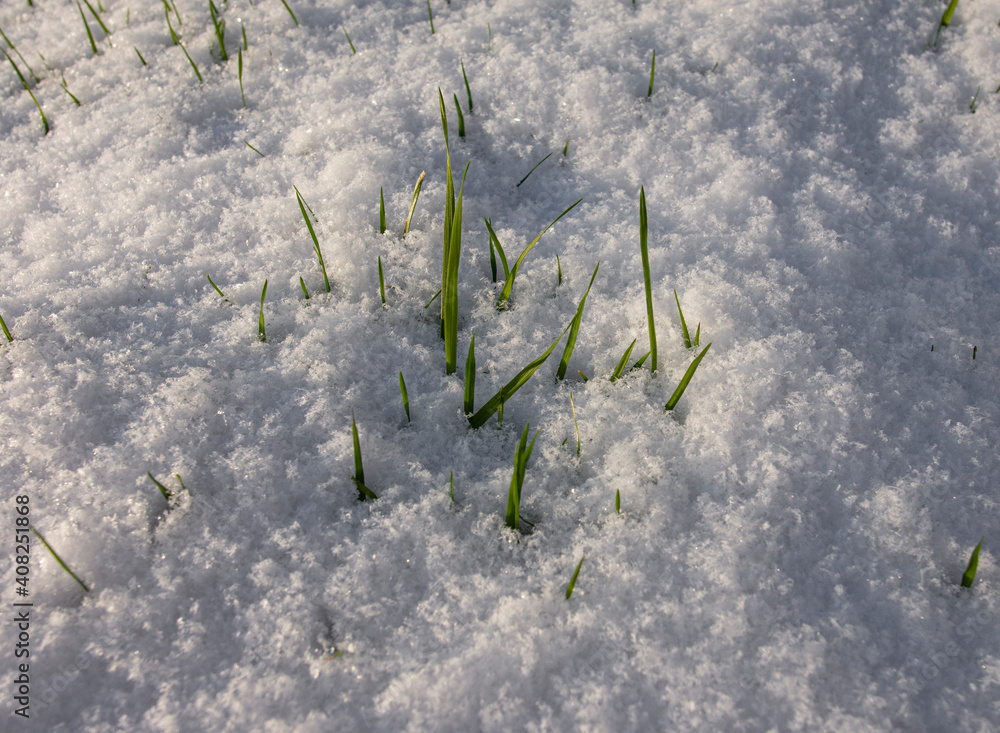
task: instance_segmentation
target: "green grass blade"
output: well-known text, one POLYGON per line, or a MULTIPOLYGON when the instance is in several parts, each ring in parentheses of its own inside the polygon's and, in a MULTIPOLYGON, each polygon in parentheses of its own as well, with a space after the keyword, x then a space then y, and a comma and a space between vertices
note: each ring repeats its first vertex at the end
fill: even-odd
POLYGON ((220 49, 220 53, 222 61, 228 61, 228 55, 224 43, 225 25, 225 21, 219 17, 218 11, 213 2, 209 0, 209 4, 211 19, 220 49))
POLYGON ((13 60, 5 50, 5 55, 15 71, 19 79, 33 101, 36 105, 42 119, 44 128, 44 133, 48 134, 50 127, 49 123, 37 99, 31 90, 28 84, 13 60))
POLYGON ((567 139, 562 152, 563 157, 567 157, 568 147, 571 139, 567 139))
POLYGON ((381 258, 379 255, 378 260, 378 266, 379 282, 380 296, 382 304, 385 305, 386 301, 383 268, 381 258))
POLYGON ((386 230, 386 220, 384 199, 382 186, 380 187, 379 210, 379 230, 381 234, 384 234, 386 230))
POLYGON ((473 332, 469 347, 465 368, 464 397, 464 412, 467 416, 471 415, 475 412, 474 403, 475 378, 476 374, 475 347, 475 333, 473 332))
POLYGON ((0 328, 2 328, 2 331, 8 342, 12 342, 14 340, 12 335, 2 318, 0 315, 0 328))
MULTIPOLYGON (((682 328, 682 331, 685 347, 689 349, 693 347, 694 343, 689 333, 682 311, 676 289, 674 289, 675 299, 677 305, 682 328)), ((700 323, 699 328, 700 330, 700 323)))
POLYGON ((241 22, 241 31, 243 42, 243 50, 248 51, 248 45, 247 38, 245 30, 245 26, 241 22))
MULTIPOLYGON (((166 3, 164 3, 165 7, 165 18, 171 38, 172 44, 176 46, 180 43, 180 39, 176 32, 173 28, 171 23, 169 14, 170 6, 166 3)), ((179 15, 178 18, 179 21, 179 15)))
POLYGON ((266 295, 267 283, 267 278, 265 281, 262 291, 260 303, 259 320, 258 326, 259 334, 259 340, 266 343, 265 325, 263 308, 265 295, 266 295))
POLYGON ((934 46, 936 46, 942 29, 949 26, 953 15, 957 7, 958 0, 951 0, 940 21, 934 41, 934 46))
POLYGON ((402 372, 400 370, 399 375, 399 380, 401 396, 408 422, 411 422, 409 403, 408 394, 402 372))
POLYGON ((616 490, 616 496, 615 505, 616 513, 619 514, 621 513, 621 503, 620 490, 616 490))
POLYGON ((469 167, 468 162, 463 175, 452 222, 452 234, 451 241, 445 252, 448 258, 445 264, 445 275, 442 285, 442 307, 446 362, 446 374, 455 373, 457 366, 457 342, 458 300, 457 293, 459 262, 461 251, 461 238, 463 195, 465 178, 469 167))
POLYGON ((139 59, 142 63, 143 66, 147 66, 150 65, 146 63, 146 59, 143 58, 141 53, 139 53, 139 49, 135 46, 132 46, 133 49, 135 49, 135 55, 139 57, 139 59))
POLYGON ((581 451, 581 446, 579 430, 575 410, 572 391, 570 391, 570 396, 571 408, 576 436, 576 454, 579 458, 581 451))
POLYGON ((625 366, 637 340, 635 338, 632 343, 626 349, 611 376, 609 381, 613 382, 622 376, 625 366))
POLYGON ((966 569, 963 575, 961 586, 967 588, 971 587, 977 571, 979 555, 983 540, 985 539, 985 534, 973 551, 966 569))
POLYGON ((342 27, 342 29, 352 51, 352 55, 356 55, 357 52, 355 47, 350 38, 346 29, 342 27))
POLYGON ((557 263, 557 287, 562 285, 562 275, 561 264, 560 259, 558 254, 556 255, 557 263))
POLYGON ((61 76, 61 86, 64 91, 72 100, 77 106, 82 106, 80 100, 72 94, 68 88, 68 84, 66 81, 64 76, 61 76))
POLYGON ((641 187, 640 198, 640 243, 647 311, 647 316, 651 356, 651 370, 655 374, 657 370, 657 352, 653 306, 651 280, 648 253, 648 222, 644 187, 641 187))
POLYGON ((353 410, 352 411, 352 432, 355 470, 355 474, 352 478, 358 490, 358 501, 365 501, 369 499, 374 500, 378 498, 372 490, 367 487, 364 482, 364 473, 359 438, 353 410))
POLYGON ((568 585, 565 596, 568 601, 572 594, 583 562, 586 556, 582 556, 568 585))
POLYGON ((300 286, 304 294, 304 297, 307 301, 310 297, 306 285, 302 276, 299 276, 300 286))
POLYGON ((488 22, 488 45, 487 54, 491 53, 492 35, 492 31, 491 26, 488 22))
MULTIPOLYGON (((301 214, 305 222, 314 246, 314 251, 317 257, 324 279, 325 286, 327 292, 331 292, 331 288, 327 274, 324 261, 316 233, 306 209, 309 208, 310 214, 312 211, 296 187, 294 187, 301 214)), ((313 214, 314 219, 316 214, 313 214)))
POLYGON ((467 93, 468 102, 468 106, 470 114, 473 112, 473 100, 469 83, 464 65, 464 63, 460 59, 460 63, 464 82, 467 93))
POLYGON ((263 153, 258 150, 255 147, 245 140, 244 139, 244 144, 262 158, 266 157, 263 153))
POLYGON ((427 7, 429 19, 431 34, 433 35, 435 32, 433 21, 433 17, 431 9, 430 0, 427 0, 427 7))
POLYGON ((151 473, 147 471, 147 476, 150 478, 160 491, 164 498, 169 504, 173 496, 172 492, 169 491, 169 489, 157 480, 151 473))
POLYGON ((454 490, 453 471, 450 471, 450 493, 451 503, 454 504, 455 502, 454 494, 454 490))
POLYGON ((76 3, 82 20, 94 55, 99 54, 92 34, 81 6, 79 2, 76 3))
POLYGON ((523 251, 507 275, 505 284, 501 292, 497 302, 498 309, 505 309, 517 274, 524 259, 531 250, 538 242, 542 236, 564 216, 579 204, 583 200, 580 198, 565 210, 541 231, 523 251))
POLYGON ((85 592, 91 592, 87 586, 67 565, 46 540, 42 534, 33 526, 29 527, 35 535, 43 544, 60 566, 83 588, 85 592))
MULTIPOLYGON (((439 108, 446 147, 446 188, 443 242, 442 279, 442 288, 446 290, 445 285, 447 277, 447 268, 449 260, 449 249, 452 239, 452 229, 455 205, 455 200, 452 167, 450 157, 450 144, 446 110, 442 92, 438 87, 439 97, 439 108)), ((442 297, 442 309, 441 316, 443 330, 444 312, 444 297, 442 297)), ((428 9, 430 9, 429 0, 428 1, 428 9)))
POLYGON ((506 525, 512 529, 519 530, 519 512, 521 483, 520 483, 522 459, 526 446, 529 424, 526 424, 515 452, 514 469, 508 494, 508 499, 505 520, 506 525))
POLYGON ((510 278, 510 271, 505 253, 491 225, 491 220, 484 218, 490 236, 491 252, 491 265, 493 272, 493 279, 495 283, 497 279, 496 264, 493 255, 494 249, 499 254, 504 271, 505 281, 510 278))
POLYGON ((441 293, 442 289, 439 288, 432 297, 424 306, 425 309, 427 309, 441 293))
POLYGON ((464 117, 458 99, 457 94, 453 94, 454 102, 458 116, 458 133, 460 138, 465 138, 465 128, 464 117))
POLYGON ((578 370, 578 373, 581 378, 585 383, 589 381, 589 379, 583 372, 578 370))
POLYGON ((651 97, 653 90, 654 79, 655 69, 655 61, 656 53, 654 49, 652 59, 650 74, 649 86, 648 91, 647 98, 651 97))
POLYGON ((586 300, 597 274, 600 262, 596 266, 589 284, 579 304, 575 315, 571 322, 567 341, 557 373, 557 378, 560 380, 564 379, 575 345, 579 329, 586 300))
POLYGON ((199 82, 203 84, 203 78, 197 66, 188 52, 182 43, 177 43, 180 47, 189 61, 190 64, 195 72, 199 82))
POLYGON ((530 175, 546 160, 550 157, 552 153, 549 153, 538 162, 515 186, 518 187, 525 182, 530 175))
POLYGON ((212 287, 218 294, 223 300, 228 300, 224 294, 218 286, 212 280, 209 274, 206 272, 206 277, 212 287))
POLYGON ((31 67, 0 27, 0 35, 10 48, 19 58, 28 70, 35 83, 39 83, 41 80, 35 73, 31 67))
POLYGON ((705 348, 695 359, 688 368, 681 381, 666 405, 665 410, 672 410, 676 405, 685 391, 702 359, 708 351, 712 344, 710 342, 705 348))
POLYGON ((285 0, 280 0, 288 12, 291 16, 294 22, 296 27, 299 26, 299 22, 297 18, 291 8, 285 0))
POLYGON ((243 72, 242 48, 238 48, 238 71, 239 85, 241 93, 242 104, 243 108, 246 108, 246 104, 244 91, 242 78, 243 72))
POLYGON ((490 417, 499 410, 501 405, 512 396, 525 384, 550 355, 570 326, 568 324, 543 354, 531 362, 525 367, 511 380, 502 387, 500 391, 488 400, 469 420, 472 428, 478 428, 485 424, 490 417))
POLYGON ((640 368, 647 358, 650 356, 651 352, 647 351, 646 353, 635 362, 629 371, 631 371, 640 368))
POLYGON ((693 347, 697 348, 700 344, 700 327, 701 325, 699 321, 693 341, 693 347))
POLYGON ((497 281, 497 265, 495 252, 495 248, 493 242, 493 238, 492 235, 489 239, 489 245, 490 263, 492 278, 494 285, 497 281))
POLYGON ((426 172, 422 171, 415 185, 407 218, 404 223, 403 232, 404 236, 408 232, 417 203, 426 172))

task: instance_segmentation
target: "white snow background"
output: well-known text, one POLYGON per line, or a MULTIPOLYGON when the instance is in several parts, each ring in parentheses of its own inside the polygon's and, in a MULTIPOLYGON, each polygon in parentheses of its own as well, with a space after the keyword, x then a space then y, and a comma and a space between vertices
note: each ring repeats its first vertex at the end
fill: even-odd
POLYGON ((200 84, 155 1, 102 0, 109 39, 82 5, 99 51, 93 54, 75 1, 1 0, 0 26, 41 81, 9 49, 53 126, 46 136, 36 107, 5 59, 0 78, 0 312, 15 338, 0 345, 0 475, 3 618, 13 617, 15 495, 29 495, 31 521, 90 589, 88 594, 31 538, 31 720, 14 717, 14 623, 1 625, 4 731, 867 731, 990 731, 1000 722, 998 332, 1000 297, 1000 6, 987 0, 963 0, 935 50, 930 45, 945 5, 935 0, 600 1, 432 1, 434 35, 423 2, 289 0, 299 26, 279 0, 219 0, 231 60, 221 62, 207 2, 177 0, 179 36, 205 79, 200 84), (456 178, 471 159, 465 190, 459 297, 459 371, 447 377, 434 292, 440 287, 445 167, 437 88, 446 94, 456 178), (544 350, 568 323, 600 260, 566 381, 554 379, 562 345, 506 406, 503 424, 471 429, 462 412, 464 354, 476 332, 477 407, 544 350), (659 360, 612 384, 607 377, 634 338, 633 360, 649 349, 638 227, 640 185, 646 190, 659 360), (495 310, 485 215, 512 258, 563 209, 583 198, 526 256, 507 311, 495 310), (522 536, 503 524, 516 444, 525 423, 541 431, 526 473, 522 513, 535 527, 522 536), (709 351, 675 411, 663 407, 696 352, 683 346, 673 289, 709 351), (311 205, 333 290, 328 295, 292 187, 311 205), (350 412, 359 427, 365 479, 379 500, 357 501, 350 412), (410 234, 401 231, 418 174, 428 172, 410 234), (971 551, 986 536, 973 588, 958 586, 971 551), (234 56, 246 28, 243 109, 234 56), (266 344, 257 339, 259 297, 266 278, 266 344), (384 189, 388 231, 378 234, 378 189, 384 189), (407 423, 397 381, 403 371, 413 419, 407 423), (169 509, 147 471, 178 494, 169 509), (377 256, 384 262, 387 304, 379 302, 377 256), (453 93, 463 107, 467 136, 459 139, 453 93), (586 557, 571 599, 564 592, 581 555, 586 557), (469 110, 460 62, 467 72, 475 107, 469 110), (582 441, 577 458, 570 391, 582 441), (655 48, 654 93, 646 97, 655 48))

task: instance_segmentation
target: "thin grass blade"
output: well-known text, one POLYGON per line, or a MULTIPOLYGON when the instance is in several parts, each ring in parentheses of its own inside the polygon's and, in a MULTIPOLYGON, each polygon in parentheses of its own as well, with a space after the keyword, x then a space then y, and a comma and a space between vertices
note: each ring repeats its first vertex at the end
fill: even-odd
POLYGON ((461 67, 465 86, 467 93, 468 102, 468 106, 470 114, 473 112, 473 101, 470 87, 465 68, 464 63, 460 60, 461 67))
POLYGON ((652 59, 648 92, 647 97, 651 97, 653 90, 654 79, 655 69, 655 63, 656 53, 654 49, 652 59))
POLYGON ((401 396, 408 422, 411 422, 408 394, 402 372, 400 370, 399 375, 399 380, 401 396))
POLYGON ((8 342, 12 342, 14 339, 11 333, 0 315, 0 328, 2 328, 2 331, 8 342))
POLYGON ((384 199, 382 186, 380 187, 379 210, 379 230, 381 234, 384 234, 386 230, 386 220, 384 199))
POLYGON ((651 280, 648 253, 648 222, 644 187, 641 187, 640 198, 640 243, 647 311, 647 316, 651 356, 651 370, 655 374, 657 370, 657 352, 653 306, 651 280))
POLYGON ((164 498, 168 503, 171 502, 173 495, 166 486, 159 482, 151 473, 147 471, 147 475, 150 479, 157 487, 160 491, 164 498))
POLYGON ((568 585, 565 596, 567 600, 569 600, 573 592, 583 562, 586 556, 582 556, 576 568, 568 585))
POLYGON ((303 278, 299 275, 300 286, 304 294, 304 298, 307 300, 311 298, 309 294, 303 278))
POLYGON ((557 287, 562 285, 562 277, 561 262, 558 254, 556 255, 557 263, 557 287))
POLYGON ((261 157, 267 157, 247 141, 246 140, 244 141, 248 148, 249 148, 259 155, 261 157))
POLYGON ((183 44, 184 43, 178 43, 178 44, 184 53, 196 74, 197 78, 199 79, 199 83, 203 83, 203 78, 197 66, 183 44))
MULTIPOLYGON (((676 289, 674 289, 675 299, 677 305, 682 328, 682 331, 685 347, 689 349, 693 347, 694 343, 689 333, 682 311, 676 289)), ((700 330, 700 323, 699 328, 700 330)))
POLYGON ((36 105, 42 119, 44 128, 44 134, 48 134, 50 127, 49 123, 37 99, 31 90, 27 82, 11 57, 5 50, 5 55, 15 71, 19 79, 33 101, 36 105))
POLYGON ((465 128, 464 117, 458 99, 457 94, 453 94, 454 102, 458 116, 458 133, 460 138, 465 138, 465 128))
POLYGON ((571 322, 566 344, 557 373, 557 378, 560 380, 564 379, 575 345, 581 322, 584 308, 586 300, 597 274, 600 262, 598 262, 593 273, 588 287, 580 301, 575 315, 571 322))
POLYGON ((259 340, 262 342, 266 342, 264 314, 263 309, 267 286, 267 280, 266 278, 262 291, 260 302, 259 323, 258 322, 259 332, 259 340))
POLYGON ((227 298, 221 290, 212 280, 209 274, 206 272, 206 277, 212 287, 218 294, 223 300, 228 300, 227 298))
POLYGON ((369 499, 373 500, 377 499, 376 495, 365 484, 364 473, 360 445, 358 432, 355 420, 354 412, 352 409, 352 432, 355 472, 353 479, 358 490, 358 501, 365 501, 369 499))
POLYGON ((415 185, 407 218, 404 223, 403 232, 404 236, 408 232, 417 203, 426 172, 422 171, 415 185))
POLYGON ((356 55, 357 51, 348 34, 346 28, 342 28, 346 38, 352 51, 352 55, 356 55))
POLYGON ((973 551, 966 569, 963 575, 961 586, 966 588, 971 587, 977 571, 978 565, 979 555, 983 540, 985 539, 985 534, 973 551))
POLYGON ((442 307, 446 362, 446 374, 455 373, 457 366, 457 339, 458 305, 457 289, 459 265, 461 250, 462 211, 464 184, 469 166, 468 162, 463 173, 461 185, 453 217, 451 242, 445 251, 448 258, 445 264, 445 276, 442 286, 442 307))
POLYGON ((684 376, 673 394, 666 404, 666 411, 672 410, 676 405, 685 391, 702 359, 708 351, 712 344, 710 342, 700 354, 699 354, 688 368, 684 376))
POLYGON ((85 27, 89 42, 94 55, 98 55, 98 51, 92 34, 81 6, 79 2, 76 3, 82 20, 85 27))
MULTIPOLYGON (((494 249, 499 254, 504 271, 505 281, 510 278, 510 271, 505 253, 491 225, 491 220, 484 218, 490 237, 491 251, 491 257, 492 259, 494 249)), ((495 260, 491 259, 491 264, 493 271, 493 279, 495 283, 497 279, 497 274, 495 264, 495 260)))
POLYGON ((609 381, 613 382, 622 376, 625 366, 637 340, 635 338, 632 343, 626 349, 611 376, 609 381))
POLYGON ((385 305, 386 301, 383 268, 381 258, 379 255, 378 260, 378 268, 379 282, 380 296, 382 304, 385 305))
POLYGON ((475 412, 474 403, 475 378, 476 374, 475 347, 475 333, 473 332, 470 342, 465 368, 464 395, 464 412, 467 416, 471 415, 475 412))
POLYGON ((552 153, 550 152, 537 163, 515 186, 518 187, 525 182, 530 175, 546 160, 550 157, 552 153))
POLYGON ((295 14, 291 8, 285 0, 280 0, 288 12, 291 16, 295 24, 295 26, 299 26, 299 22, 295 14))
MULTIPOLYGON (((306 224, 313 243, 315 253, 317 257, 322 271, 327 292, 331 292, 331 287, 328 279, 324 261, 316 233, 306 210, 308 207, 311 214, 312 212, 305 200, 297 188, 293 186, 302 216, 306 224)), ((316 214, 313 214, 314 219, 316 214)))
POLYGON ((29 526, 35 535, 43 544, 60 566, 83 588, 85 592, 91 592, 87 586, 67 565, 51 546, 40 532, 33 526, 29 526))

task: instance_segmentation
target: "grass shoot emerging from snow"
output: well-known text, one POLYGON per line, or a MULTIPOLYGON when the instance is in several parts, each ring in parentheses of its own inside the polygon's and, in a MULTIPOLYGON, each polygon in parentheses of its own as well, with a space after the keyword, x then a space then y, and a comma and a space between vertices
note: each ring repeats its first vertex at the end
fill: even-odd
POLYGON ((621 514, 621 503, 620 490, 616 490, 615 509, 617 514, 621 514))
POLYGON ((587 289, 581 299, 574 317, 571 322, 566 344, 557 373, 557 378, 560 380, 564 379, 575 345, 579 329, 586 300, 597 274, 600 262, 598 262, 592 275, 587 289))
POLYGON ((160 491, 166 501, 170 504, 173 496, 172 492, 169 491, 169 489, 157 480, 151 473, 147 471, 147 475, 151 481, 155 484, 160 491))
POLYGON ((962 578, 961 586, 965 588, 971 587, 977 571, 979 555, 982 543, 985 538, 985 535, 974 549, 962 578))
POLYGON ((422 171, 415 185, 407 217, 404 223, 403 234, 405 235, 409 230, 420 193, 422 185, 426 175, 426 171, 422 171))
POLYGON ((457 95, 453 93, 453 97, 458 117, 458 133, 460 138, 465 138, 465 129, 464 116, 461 109, 457 95))
POLYGON ((474 403, 475 379, 476 368, 475 353, 475 333, 473 332, 470 343, 465 366, 464 395, 464 412, 467 416, 471 416, 475 412, 474 403))
POLYGON ((266 342, 265 326, 263 306, 267 288, 268 282, 266 278, 261 292, 258 328, 258 337, 261 342, 266 342))
POLYGON ((411 422, 410 409, 408 394, 402 371, 399 371, 399 385, 403 404, 408 423, 411 422))
POLYGON ((373 491, 365 485, 365 480, 359 438, 353 410, 352 411, 352 432, 355 472, 353 480, 358 490, 358 501, 365 501, 369 499, 376 500, 377 498, 373 491))
POLYGON ((35 73, 31 67, 0 27, 0 35, 12 51, 16 54, 23 64, 28 70, 29 74, 37 85, 41 80, 35 73))
POLYGON ((689 333, 679 300, 676 289, 674 289, 675 299, 677 306, 680 319, 685 347, 689 349, 694 348, 699 346, 700 338, 700 323, 698 324, 694 338, 692 339, 689 333))
POLYGON ((24 77, 11 57, 5 50, 5 55, 25 89, 27 90, 31 98, 35 104, 40 114, 43 124, 45 134, 48 134, 50 127, 49 123, 37 99, 33 93, 24 77))
POLYGON ((51 546, 40 532, 32 525, 31 529, 34 534, 42 543, 61 567, 83 588, 85 592, 91 592, 88 587, 67 565, 51 546))
POLYGON ((243 108, 246 108, 246 103, 243 85, 243 62, 242 55, 243 49, 238 47, 238 76, 243 108))
POLYGON ((221 18, 213 0, 209 0, 209 4, 210 14, 220 51, 221 61, 228 61, 228 54, 225 47, 225 20, 221 18))
POLYGON ((313 247, 319 263, 324 279, 326 291, 329 293, 331 289, 318 239, 316 234, 309 213, 315 219, 315 215, 297 188, 293 186, 295 191, 299 208, 308 230, 313 243, 313 247))
POLYGON ((537 163, 529 171, 515 186, 518 187, 525 182, 530 175, 546 160, 553 154, 551 152, 545 156, 537 163))
POLYGON ((3 320, 2 316, 0 316, 0 328, 2 328, 2 331, 8 342, 12 342, 14 340, 12 335, 8 328, 3 320))
POLYGON ((628 359, 631 354, 637 339, 633 339, 632 343, 626 349, 613 372, 609 380, 613 382, 620 378, 624 372, 628 359))
POLYGON ((586 556, 582 556, 577 566, 567 587, 565 595, 566 599, 569 600, 572 594, 583 562, 586 556))
MULTIPOLYGON (((86 19, 85 15, 79 2, 76 2, 83 23, 85 27, 87 36, 94 56, 97 55, 98 51, 93 36, 86 19)), ((169 17, 168 22, 169 24, 169 17)))
POLYGON ((649 84, 647 98, 651 97, 653 92, 654 79, 655 69, 655 62, 656 54, 655 49, 653 52, 651 66, 649 84))
POLYGON ((461 250, 462 206, 465 177, 469 167, 469 162, 465 167, 457 200, 455 196, 450 153, 450 146, 446 110, 442 92, 439 87, 439 107, 443 132, 446 146, 446 194, 443 239, 441 325, 445 344, 446 374, 453 374, 457 367, 457 343, 458 301, 457 295, 458 277, 461 250))
POLYGON ((959 0, 950 0, 950 2, 943 14, 936 33, 933 46, 936 46, 938 42, 941 30, 949 25, 956 9, 959 0))
POLYGON ((380 187, 379 204, 379 230, 380 234, 384 234, 386 230, 386 220, 384 198, 382 186, 380 187))
POLYGON ((379 286, 381 302, 384 306, 386 304, 385 289, 383 269, 381 258, 382 257, 378 256, 378 264, 379 286))
POLYGON ((657 370, 657 351, 650 270, 648 252, 648 220, 644 187, 640 189, 640 245, 646 301, 651 360, 651 371, 655 374, 657 370))
POLYGON ((206 273, 206 277, 212 287, 218 294, 223 300, 228 300, 224 293, 221 290, 211 279, 210 274, 206 273))
POLYGON ((296 27, 300 25, 295 14, 291 8, 285 0, 280 0, 288 12, 291 16, 294 22, 296 27))
POLYGON ((301 275, 300 274, 299 279, 301 289, 303 292, 305 300, 311 299, 305 283, 301 275))
POLYGON ((515 530, 520 530, 520 505, 525 474, 526 466, 532 452, 536 440, 541 430, 537 431, 530 444, 526 443, 530 425, 526 423, 515 452, 514 470, 509 490, 505 521, 507 526, 515 530))
POLYGON ((199 81, 202 85, 204 82, 203 78, 197 66, 185 47, 182 42, 178 44, 188 60, 196 75, 199 81))
POLYGON ((464 82, 467 93, 468 102, 468 106, 470 114, 473 112, 474 105, 473 104, 473 99, 471 94, 471 90, 465 68, 464 63, 460 59, 460 63, 464 82))
POLYGON ((668 411, 673 409, 679 401, 691 380, 698 366, 712 344, 710 342, 705 348, 693 361, 686 371, 678 386, 666 404, 665 410, 668 411))

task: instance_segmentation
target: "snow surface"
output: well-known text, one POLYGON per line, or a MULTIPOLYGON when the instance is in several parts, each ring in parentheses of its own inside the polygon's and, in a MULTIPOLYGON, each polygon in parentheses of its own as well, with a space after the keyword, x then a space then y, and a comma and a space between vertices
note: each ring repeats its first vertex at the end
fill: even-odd
MULTIPOLYGON (((936 50, 929 47, 944 4, 874 0, 432 2, 436 34, 431 36, 424 2, 291 0, 298 27, 279 0, 219 2, 231 54, 246 27, 243 110, 234 58, 220 62, 206 3, 179 0, 181 38, 204 77, 202 85, 169 35, 160 4, 103 0, 111 44, 85 8, 100 54, 93 56, 75 2, 1 0, 0 26, 43 80, 33 88, 53 126, 50 134, 8 63, 0 77, 0 312, 16 339, 0 346, 0 494, 7 528, 14 527, 14 495, 29 495, 33 523, 92 590, 85 594, 36 541, 32 543, 31 721, 18 719, 6 684, 4 731, 692 731, 988 731, 1000 722, 1000 685, 997 323, 1000 319, 1000 6, 986 0, 964 0, 936 50), (436 88, 447 95, 455 168, 472 160, 465 186, 458 373, 446 377, 436 309, 422 307, 440 285, 445 164, 436 88), (477 407, 546 347, 567 324, 599 260, 567 380, 554 381, 562 346, 506 406, 503 425, 471 430, 462 413, 463 365, 470 335, 477 334, 477 407), (633 338, 636 358, 649 348, 637 224, 640 184, 647 194, 659 361, 613 384, 606 379, 633 338), (485 215, 512 256, 578 197, 584 198, 525 258, 508 311, 494 309, 485 215), (526 473, 522 512, 535 528, 521 536, 503 526, 516 442, 527 422, 541 432, 526 473), (672 289, 711 348, 676 411, 662 409, 695 352, 684 349, 672 289), (292 186, 310 203, 333 288, 327 295, 292 186), (350 424, 353 409, 373 502, 357 502, 350 424), (971 548, 986 535, 973 589, 958 588, 971 548), (401 236, 413 186, 427 172, 411 233, 401 236), (173 489, 187 486, 171 510, 146 471, 173 489), (260 293, 266 277, 266 344, 256 339, 260 293), (459 140, 452 93, 463 103, 468 136, 459 140), (377 233, 379 187, 384 188, 389 230, 377 233), (378 300, 377 256, 385 263, 387 306, 378 300), (413 423, 403 415, 397 372, 408 386, 413 423), (571 600, 564 590, 581 555, 586 557, 571 600), (468 110, 459 61, 468 72, 475 108, 468 110), (656 50, 655 90, 646 98, 652 50, 656 50), (571 390, 583 448, 576 458, 571 390)), ((5 619, 15 597, 12 532, 8 529, 0 575, 5 619)), ((3 625, 3 680, 14 676, 13 624, 3 625)))

